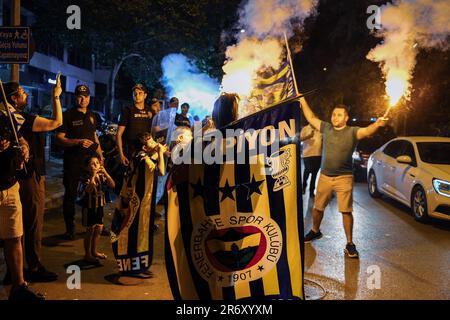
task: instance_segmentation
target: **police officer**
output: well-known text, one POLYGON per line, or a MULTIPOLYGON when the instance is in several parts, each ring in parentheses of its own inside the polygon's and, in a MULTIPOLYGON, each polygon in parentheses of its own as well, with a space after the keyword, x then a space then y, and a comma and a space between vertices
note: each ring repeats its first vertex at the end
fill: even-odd
POLYGON ((135 150, 135 141, 139 134, 142 134, 146 132, 151 132, 152 120, 153 115, 150 106, 144 104, 148 94, 146 87, 142 84, 137 84, 132 88, 133 94, 133 105, 123 108, 118 125, 117 141, 121 162, 121 163, 127 167, 135 150))
POLYGON ((58 142, 65 147, 64 153, 63 182, 65 189, 63 204, 63 211, 66 228, 65 238, 72 241, 75 237, 75 225, 74 221, 75 213, 75 203, 77 195, 77 190, 82 170, 82 165, 84 158, 91 153, 96 152, 99 156, 103 164, 103 156, 98 137, 96 133, 96 117, 94 113, 88 109, 90 101, 90 91, 88 86, 83 84, 76 87, 75 92, 76 99, 74 107, 64 112, 63 117, 63 125, 60 127, 56 136, 58 142))

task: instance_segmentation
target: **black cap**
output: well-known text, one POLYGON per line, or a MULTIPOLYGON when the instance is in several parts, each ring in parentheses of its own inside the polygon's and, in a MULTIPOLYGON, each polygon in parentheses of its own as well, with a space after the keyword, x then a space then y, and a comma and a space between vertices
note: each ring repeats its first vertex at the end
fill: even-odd
POLYGON ((85 96, 90 96, 90 91, 88 86, 83 84, 79 85, 77 85, 75 89, 75 95, 78 96, 80 95, 85 96))
POLYGON ((136 84, 135 84, 132 89, 134 91, 136 89, 138 89, 144 91, 145 93, 149 93, 148 92, 147 88, 142 84, 140 83, 136 84))
POLYGON ((8 97, 13 95, 17 93, 20 86, 20 84, 16 82, 8 82, 4 84, 4 88, 6 96, 8 97))

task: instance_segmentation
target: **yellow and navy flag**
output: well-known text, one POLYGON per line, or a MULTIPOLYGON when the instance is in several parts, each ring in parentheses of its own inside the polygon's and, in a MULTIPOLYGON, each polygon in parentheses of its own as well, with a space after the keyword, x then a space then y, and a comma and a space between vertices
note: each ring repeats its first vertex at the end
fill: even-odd
POLYGON ((221 164, 184 164, 174 167, 168 183, 168 198, 166 232, 166 265, 172 292, 175 299, 190 300, 290 299, 304 299, 303 277, 304 271, 303 222, 300 171, 300 148, 299 141, 300 109, 297 101, 269 108, 245 118, 221 130, 231 129, 254 130, 252 138, 245 134, 236 139, 241 142, 234 146, 234 160, 221 164), (275 129, 279 129, 280 147, 275 149, 271 144, 275 129), (244 151, 244 161, 238 161, 239 151, 244 151), (262 144, 268 148, 259 149, 262 144))
POLYGON ((254 87, 249 97, 249 101, 257 101, 258 105, 263 109, 267 107, 295 97, 298 93, 296 91, 296 86, 293 72, 288 58, 280 67, 278 70, 268 69, 264 73, 260 73, 254 84, 254 87))
POLYGON ((139 152, 132 160, 125 176, 119 200, 116 207, 113 218, 111 228, 111 240, 113 252, 117 263, 118 268, 121 274, 138 274, 147 271, 151 266, 153 255, 153 235, 154 215, 151 214, 152 197, 153 195, 154 177, 156 166, 153 160, 143 152, 139 152))
MULTIPOLYGON (((14 107, 8 103, 7 104, 13 118, 14 124, 16 128, 16 129, 18 132, 25 121, 25 119, 20 113, 16 111, 14 107)), ((0 112, 4 114, 6 116, 8 116, 6 108, 3 102, 0 102, 0 112)))

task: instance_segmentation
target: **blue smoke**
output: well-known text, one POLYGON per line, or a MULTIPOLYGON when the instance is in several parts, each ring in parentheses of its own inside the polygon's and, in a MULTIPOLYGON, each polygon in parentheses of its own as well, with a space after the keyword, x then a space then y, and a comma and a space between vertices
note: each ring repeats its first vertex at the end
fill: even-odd
POLYGON ((161 63, 163 74, 161 81, 170 97, 174 96, 179 98, 180 104, 187 102, 190 106, 189 112, 192 116, 197 115, 202 119, 207 115, 212 113, 213 106, 215 101, 219 95, 220 91, 220 85, 217 79, 213 79, 204 73, 201 73, 192 61, 182 54, 170 54, 163 58, 161 63))

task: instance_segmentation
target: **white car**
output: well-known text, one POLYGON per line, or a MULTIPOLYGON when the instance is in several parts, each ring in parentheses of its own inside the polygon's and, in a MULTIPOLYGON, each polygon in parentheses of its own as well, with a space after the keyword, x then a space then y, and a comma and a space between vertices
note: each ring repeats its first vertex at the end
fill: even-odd
POLYGON ((426 222, 430 216, 445 220, 450 220, 450 138, 438 137, 400 137, 390 141, 377 150, 368 159, 368 187, 371 197, 378 197, 383 194, 399 201, 410 207, 416 219, 421 222, 426 222))

